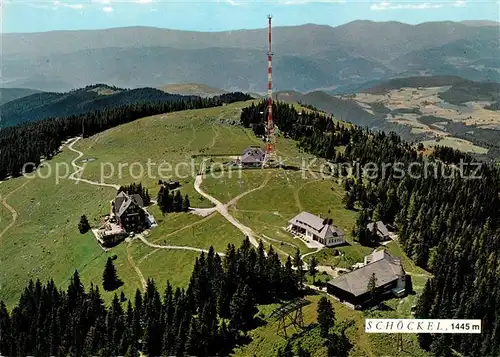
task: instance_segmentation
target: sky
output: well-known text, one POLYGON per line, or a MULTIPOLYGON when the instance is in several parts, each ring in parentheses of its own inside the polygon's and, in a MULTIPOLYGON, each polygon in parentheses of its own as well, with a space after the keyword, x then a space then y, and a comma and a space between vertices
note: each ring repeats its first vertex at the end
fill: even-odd
POLYGON ((188 0, 183 1, 163 0, 1 0, 1 29, 3 33, 22 32, 39 32, 61 30, 97 29, 130 26, 149 26, 182 30, 205 31, 216 31, 263 28, 267 25, 267 14, 273 14, 273 26, 298 25, 308 23, 336 26, 355 20, 390 21, 397 21, 414 24, 430 21, 438 21, 487 20, 500 21, 500 0, 441 0, 413 1, 299 0, 188 0))

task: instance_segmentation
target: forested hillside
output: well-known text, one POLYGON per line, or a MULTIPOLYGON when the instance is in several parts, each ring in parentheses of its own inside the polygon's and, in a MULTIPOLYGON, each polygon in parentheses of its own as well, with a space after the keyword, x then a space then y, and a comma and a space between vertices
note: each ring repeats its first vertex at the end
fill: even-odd
POLYGON ((247 238, 238 249, 229 244, 223 259, 211 248, 207 254, 203 253, 196 260, 187 290, 174 288, 167 282, 166 287, 158 286, 150 279, 143 294, 137 289, 134 300, 130 296, 125 310, 116 294, 110 307, 105 306, 99 292, 99 285, 92 285, 86 290, 76 270, 66 291, 58 290, 54 282, 50 281, 46 284, 31 281, 20 298, 18 305, 10 313, 0 301, 0 351, 7 356, 138 356, 138 350, 149 356, 204 356, 227 355, 235 345, 247 341, 244 333, 258 324, 257 304, 269 303, 297 296, 299 285, 299 275, 293 271, 290 257, 284 267, 273 247, 266 253, 262 244, 255 250, 247 238))
POLYGON ((463 78, 456 76, 417 76, 413 77, 396 78, 380 83, 376 85, 360 91, 360 92, 374 94, 386 94, 391 90, 406 87, 416 88, 419 87, 434 87, 449 86, 458 83, 472 83, 472 81, 468 81, 463 78))
MULTIPOLYGON (((460 156, 450 154, 449 150, 438 150, 435 159, 424 157, 414 148, 394 134, 376 133, 357 127, 346 128, 333 122, 329 117, 315 113, 302 113, 300 117, 292 105, 274 104, 273 112, 280 131, 298 141, 300 146, 308 152, 335 162, 357 162, 361 165, 373 162, 378 169, 378 175, 371 175, 371 179, 352 178, 346 181, 346 203, 358 204, 361 208, 355 233, 361 243, 369 219, 377 217, 385 222, 395 222, 400 242, 408 256, 418 265, 431 271, 435 275, 427 284, 418 304, 416 318, 465 318, 482 320, 482 335, 464 335, 456 334, 424 335, 420 340, 422 348, 430 349, 437 357, 452 356, 453 349, 467 356, 500 356, 500 216, 500 173, 497 168, 483 164, 476 173, 476 166, 465 167, 463 172, 436 159, 456 161, 460 156), (436 164, 436 175, 432 169, 425 175, 423 168, 426 161, 436 164), (401 175, 395 168, 395 163, 399 163, 407 175, 401 175), (412 169, 412 175, 408 175, 408 167, 412 162, 421 165, 412 169), (345 145, 344 153, 334 150, 338 145, 345 145), (383 164, 394 164, 383 172, 383 164)), ((267 105, 263 102, 244 109, 241 116, 242 123, 247 127, 253 126, 256 135, 262 132, 260 113, 267 105)))
MULTIPOLYGON (((0 106, 8 102, 40 92, 39 90, 30 89, 24 88, 0 88, 0 106)), ((2 122, 0 120, 0 127, 2 126, 2 122)))
POLYGON ((464 81, 453 84, 450 89, 440 94, 439 97, 447 102, 458 105, 471 101, 496 101, 500 100, 500 83, 481 83, 470 81, 464 81))
POLYGON ((82 135, 89 136, 115 126, 148 116, 182 110, 212 107, 236 101, 248 100, 252 97, 242 93, 230 93, 210 98, 188 97, 176 96, 177 101, 168 100, 149 103, 123 105, 80 115, 73 115, 66 117, 53 118, 21 125, 0 130, 0 180, 11 175, 16 176, 22 174, 24 163, 31 163, 29 169, 37 167, 42 157, 48 159, 57 153, 62 142, 71 137, 82 135))
POLYGON ((2 120, 0 123, 0 128, 17 125, 26 122, 34 121, 54 117, 61 117, 81 114, 115 108, 125 105, 150 103, 153 102, 170 102, 182 100, 191 100, 196 98, 193 96, 183 96, 176 94, 171 94, 154 88, 124 89, 102 84, 97 84, 80 89, 71 91, 67 93, 58 93, 44 92, 34 94, 8 102, 0 107, 0 111, 2 114, 2 120))

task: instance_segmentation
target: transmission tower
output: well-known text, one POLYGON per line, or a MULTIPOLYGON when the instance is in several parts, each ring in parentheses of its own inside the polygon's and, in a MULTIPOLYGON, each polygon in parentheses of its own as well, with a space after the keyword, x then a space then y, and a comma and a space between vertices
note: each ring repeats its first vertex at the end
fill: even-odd
POLYGON ((267 136, 266 153, 263 165, 264 167, 269 166, 276 166, 278 162, 276 154, 276 144, 274 130, 274 126, 272 112, 273 99, 272 96, 272 58, 273 54, 272 49, 272 29, 271 22, 272 16, 268 14, 268 54, 267 52, 268 60, 268 88, 267 117, 267 136))

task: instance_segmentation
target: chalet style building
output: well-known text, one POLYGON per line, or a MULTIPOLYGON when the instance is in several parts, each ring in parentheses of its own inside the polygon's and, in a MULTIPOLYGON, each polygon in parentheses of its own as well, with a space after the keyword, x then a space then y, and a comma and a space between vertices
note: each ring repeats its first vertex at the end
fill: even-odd
POLYGON ((254 146, 250 146, 244 150, 240 158, 239 162, 242 167, 247 168, 255 168, 262 167, 265 158, 265 154, 266 154, 265 150, 259 147, 254 146))
POLYGON ((345 243, 344 234, 343 230, 336 226, 331 219, 324 219, 308 212, 302 212, 290 220, 287 230, 293 234, 305 239, 309 239, 316 241, 325 246, 330 247, 340 245, 345 243))
POLYGON ((383 250, 371 254, 364 258, 366 265, 353 271, 340 276, 327 283, 327 289, 328 293, 334 296, 341 302, 356 309, 361 309, 375 302, 381 301, 390 297, 403 297, 406 293, 406 289, 407 277, 402 265, 401 258, 392 256, 387 251, 383 250), (373 276, 375 276, 375 289, 369 292, 369 283, 373 276))
POLYGON ((135 232, 142 231, 146 224, 146 213, 143 208, 144 206, 143 200, 139 194, 128 195, 122 191, 115 198, 112 203, 112 211, 116 219, 117 224, 127 232, 135 232))
POLYGON ((380 241, 385 241, 390 239, 391 238, 391 234, 384 223, 382 221, 378 221, 374 223, 373 222, 369 223, 368 222, 367 228, 369 232, 373 232, 375 223, 377 231, 376 233, 380 241))

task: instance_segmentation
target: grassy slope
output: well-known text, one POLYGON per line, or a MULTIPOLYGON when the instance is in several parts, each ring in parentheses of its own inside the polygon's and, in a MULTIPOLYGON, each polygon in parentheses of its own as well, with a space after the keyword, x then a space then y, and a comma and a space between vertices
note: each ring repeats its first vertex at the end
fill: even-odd
MULTIPOLYGON (((87 214, 92 224, 96 224, 99 216, 106 213, 115 190, 64 180, 55 186, 54 179, 36 178, 28 183, 7 200, 19 212, 18 220, 1 241, 0 258, 2 262, 0 298, 12 307, 29 278, 53 278, 60 287, 65 287, 74 269, 78 268, 85 283, 100 283, 104 264, 108 256, 117 255, 115 263, 120 277, 125 283, 121 289, 130 297, 142 284, 131 262, 139 268, 145 278, 152 277, 161 288, 168 278, 175 286, 186 286, 197 252, 157 249, 151 248, 138 241, 117 246, 108 253, 102 252, 89 232, 81 236, 76 227, 81 214, 87 214)), ((219 124, 217 118, 235 119, 244 103, 237 103, 223 108, 184 112, 146 118, 110 130, 79 142, 77 147, 85 153, 85 157, 97 157, 96 161, 88 163, 83 176, 90 179, 98 179, 100 163, 108 161, 112 163, 168 159, 175 163, 196 154, 239 153, 245 146, 259 143, 248 130, 219 124)), ((243 197, 231 210, 236 218, 259 233, 286 243, 282 245, 272 243, 283 252, 293 255, 295 244, 305 253, 308 249, 281 229, 290 218, 303 209, 332 218, 346 231, 348 241, 352 243, 350 231, 355 219, 355 212, 347 211, 341 205, 342 187, 333 181, 318 180, 297 172, 246 170, 242 174, 243 185, 235 178, 221 180, 207 177, 204 188, 225 202, 246 190, 257 187, 269 176, 269 180, 266 186, 243 197)), ((214 245, 217 251, 223 251, 228 242, 238 244, 242 238, 240 233, 217 214, 206 218, 183 214, 161 215, 157 207, 150 207, 160 225, 148 235, 148 240, 161 244, 186 245, 204 248, 214 245)), ((405 355, 397 352, 395 336, 386 335, 368 335, 363 332, 363 313, 354 311, 334 302, 338 320, 354 319, 357 327, 349 331, 350 340, 357 343, 350 355, 357 356, 405 355)), ((275 306, 262 306, 263 318, 269 323, 250 332, 253 342, 236 350, 236 356, 270 356, 286 342, 276 334, 276 324, 267 317, 275 306)), ((349 265, 351 260, 359 261, 370 249, 354 244, 339 249, 345 253, 343 258, 333 257, 328 249, 317 254, 323 264, 349 265)), ((379 313, 382 317, 407 316, 416 296, 411 296, 401 301, 394 299, 386 303, 396 311, 379 313)), ((304 346, 312 351, 314 356, 324 356, 326 351, 318 344, 317 329, 313 328, 300 338, 304 346)), ((303 156, 292 142, 277 138, 280 154, 298 164, 303 156)), ((422 290, 426 273, 404 257, 405 270, 418 275, 412 277, 416 291, 422 290)), ((0 195, 4 196, 27 182, 27 178, 15 178, 0 184, 0 195)), ((425 356, 416 346, 414 336, 403 336, 406 355, 425 356)), ((193 206, 210 206, 197 198, 192 187, 193 179, 183 180, 183 192, 190 194, 193 206)), ((52 168, 57 163, 69 164, 76 154, 65 150, 50 162, 52 168)), ((313 304, 305 308, 305 323, 315 322, 315 305, 319 296, 311 296, 313 304)), ((154 196, 157 190, 156 179, 141 179, 154 196)), ((0 209, 0 228, 12 219, 6 209, 0 209)), ((135 180, 128 175, 106 180, 126 184, 135 180)), ((390 243, 389 248, 393 253, 404 256, 395 243, 390 243)), ((104 297, 108 302, 114 293, 104 293, 104 297)))
POLYGON ((180 83, 178 84, 170 84, 157 88, 168 93, 174 93, 194 95, 217 95, 227 93, 225 90, 208 86, 209 85, 194 83, 180 83))
MULTIPOLYGON (((64 288, 74 269, 78 269, 84 282, 100 284, 103 268, 108 255, 116 254, 118 258, 115 262, 119 275, 125 283, 122 289, 129 295, 140 286, 140 280, 127 258, 127 249, 123 244, 106 253, 99 248, 90 232, 82 236, 76 228, 81 215, 86 213, 92 225, 98 225, 99 217, 109 212, 109 202, 115 194, 114 189, 93 186, 62 179, 57 185, 53 176, 47 179, 35 178, 8 199, 8 203, 18 211, 19 216, 17 222, 4 236, 1 241, 0 259, 2 263, 0 299, 12 306, 30 278, 44 280, 51 276, 57 284, 64 288)), ((97 157, 96 161, 85 164, 84 178, 100 181, 100 165, 104 162, 113 162, 118 172, 118 163, 146 162, 149 157, 154 163, 166 159, 174 163, 180 162, 203 149, 210 152, 212 143, 217 151, 226 146, 224 140, 238 152, 252 142, 242 129, 218 125, 225 134, 216 136, 211 127, 219 117, 236 119, 240 109, 246 103, 238 103, 228 107, 171 114, 142 119, 113 129, 80 141, 75 147, 84 152, 86 157, 97 157)), ((224 250, 228 242, 239 244, 242 235, 220 217, 215 217, 195 227, 193 240, 193 229, 187 229, 167 238, 169 244, 184 245, 206 248, 213 244, 218 250, 224 250)), ((162 217, 154 206, 151 210, 159 220, 166 219, 148 239, 162 241, 162 235, 170 233, 190 222, 198 221, 199 217, 188 215, 162 217)), ((188 177, 183 183, 182 192, 189 194, 193 206, 210 207, 210 203, 194 194, 193 179, 188 177)), ((65 165, 71 173, 71 161, 76 157, 75 153, 65 150, 48 163, 54 173, 56 165, 65 165)), ((183 283, 191 268, 182 276, 170 269, 162 269, 156 273, 153 267, 151 271, 161 280, 172 279, 183 283)), ((0 183, 0 196, 4 196, 26 182, 27 178, 16 178, 0 183)), ((13 218, 3 205, 0 209, 0 229, 4 228, 13 218)), ((125 184, 135 181, 128 173, 119 178, 117 171, 115 177, 109 178, 106 182, 125 184)), ((192 262, 199 253, 180 251, 174 253, 161 252, 156 256, 177 254, 192 262)), ((142 182, 149 188, 153 197, 157 194, 157 179, 143 179, 142 182)), ((109 301, 113 294, 104 292, 104 298, 109 301)), ((47 175, 48 166, 40 170, 41 175, 47 175)), ((144 246, 144 255, 154 249, 144 246)), ((175 261, 166 260, 166 265, 175 266, 175 261)), ((130 247, 131 255, 138 245, 134 244, 130 247)), ((143 274, 148 277, 148 268, 143 274)))

